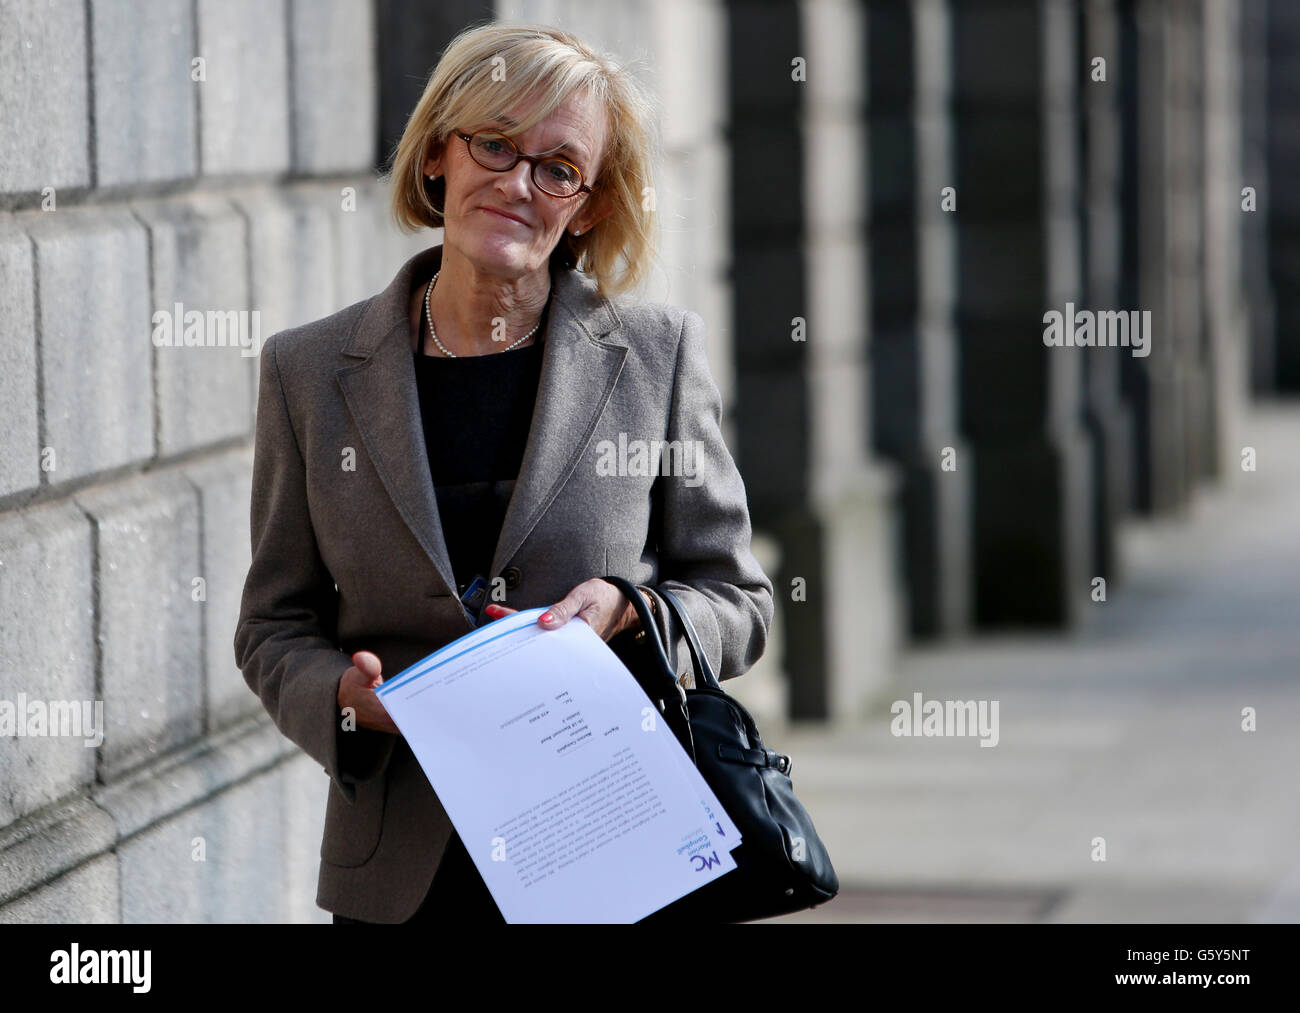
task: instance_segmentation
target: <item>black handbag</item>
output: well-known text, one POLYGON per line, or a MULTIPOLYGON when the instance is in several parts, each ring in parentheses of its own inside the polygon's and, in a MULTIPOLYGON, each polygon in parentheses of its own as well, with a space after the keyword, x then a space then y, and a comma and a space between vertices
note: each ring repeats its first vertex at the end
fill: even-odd
POLYGON ((821 905, 836 896, 840 886, 828 854, 815 829, 811 817, 793 793, 790 757, 765 748, 750 713, 722 689, 685 608, 671 590, 654 588, 673 613, 686 638, 692 656, 696 689, 682 688, 644 598, 628 580, 605 576, 634 605, 644 634, 619 641, 616 652, 651 699, 741 834, 742 843, 731 852, 737 868, 641 920, 644 924, 670 922, 738 922, 776 916, 821 905))

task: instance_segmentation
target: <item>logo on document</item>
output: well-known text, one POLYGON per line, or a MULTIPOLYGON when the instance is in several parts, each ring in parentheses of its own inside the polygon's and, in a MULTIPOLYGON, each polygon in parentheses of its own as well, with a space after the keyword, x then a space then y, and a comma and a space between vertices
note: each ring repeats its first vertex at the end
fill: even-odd
POLYGON ((695 854, 690 856, 691 862, 698 862, 701 864, 695 865, 695 871, 704 871, 716 865, 719 865, 721 861, 714 850, 709 857, 703 854, 695 854))

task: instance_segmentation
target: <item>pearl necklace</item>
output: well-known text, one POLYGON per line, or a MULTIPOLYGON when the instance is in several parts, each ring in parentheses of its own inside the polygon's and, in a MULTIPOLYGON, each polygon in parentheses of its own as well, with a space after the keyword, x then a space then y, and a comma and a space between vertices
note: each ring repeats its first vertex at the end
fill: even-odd
MULTIPOLYGON (((425 303, 426 313, 428 317, 430 334, 437 347, 448 357, 458 357, 445 348, 437 337, 433 326, 431 308, 431 294, 437 279, 440 274, 440 269, 433 277, 426 291, 425 303)), ((540 317, 538 323, 530 331, 501 351, 508 351, 525 341, 537 331, 541 322, 540 317)))

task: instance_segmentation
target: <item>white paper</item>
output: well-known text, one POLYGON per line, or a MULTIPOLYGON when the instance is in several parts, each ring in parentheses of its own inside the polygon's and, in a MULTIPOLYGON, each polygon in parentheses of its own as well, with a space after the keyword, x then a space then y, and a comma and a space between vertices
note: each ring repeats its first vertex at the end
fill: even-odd
POLYGON ((541 629, 536 621, 543 607, 509 615, 463 636, 384 683, 376 692, 420 763, 507 922, 634 922, 735 868, 730 851, 741 843, 739 832, 649 699, 612 651, 583 620, 575 618, 558 630, 541 629))

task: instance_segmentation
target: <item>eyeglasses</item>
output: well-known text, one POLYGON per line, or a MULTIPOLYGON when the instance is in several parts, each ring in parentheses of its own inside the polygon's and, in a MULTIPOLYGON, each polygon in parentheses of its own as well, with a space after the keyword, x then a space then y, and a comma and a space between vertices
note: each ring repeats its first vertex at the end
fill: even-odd
POLYGON ((505 172, 514 168, 521 159, 532 164, 532 179, 539 189, 552 196, 563 198, 573 197, 582 192, 593 193, 593 188, 584 184, 580 170, 567 160, 553 156, 543 157, 532 156, 521 153, 510 138, 497 130, 481 130, 471 134, 455 131, 456 135, 466 142, 471 156, 476 163, 492 171, 505 172))

